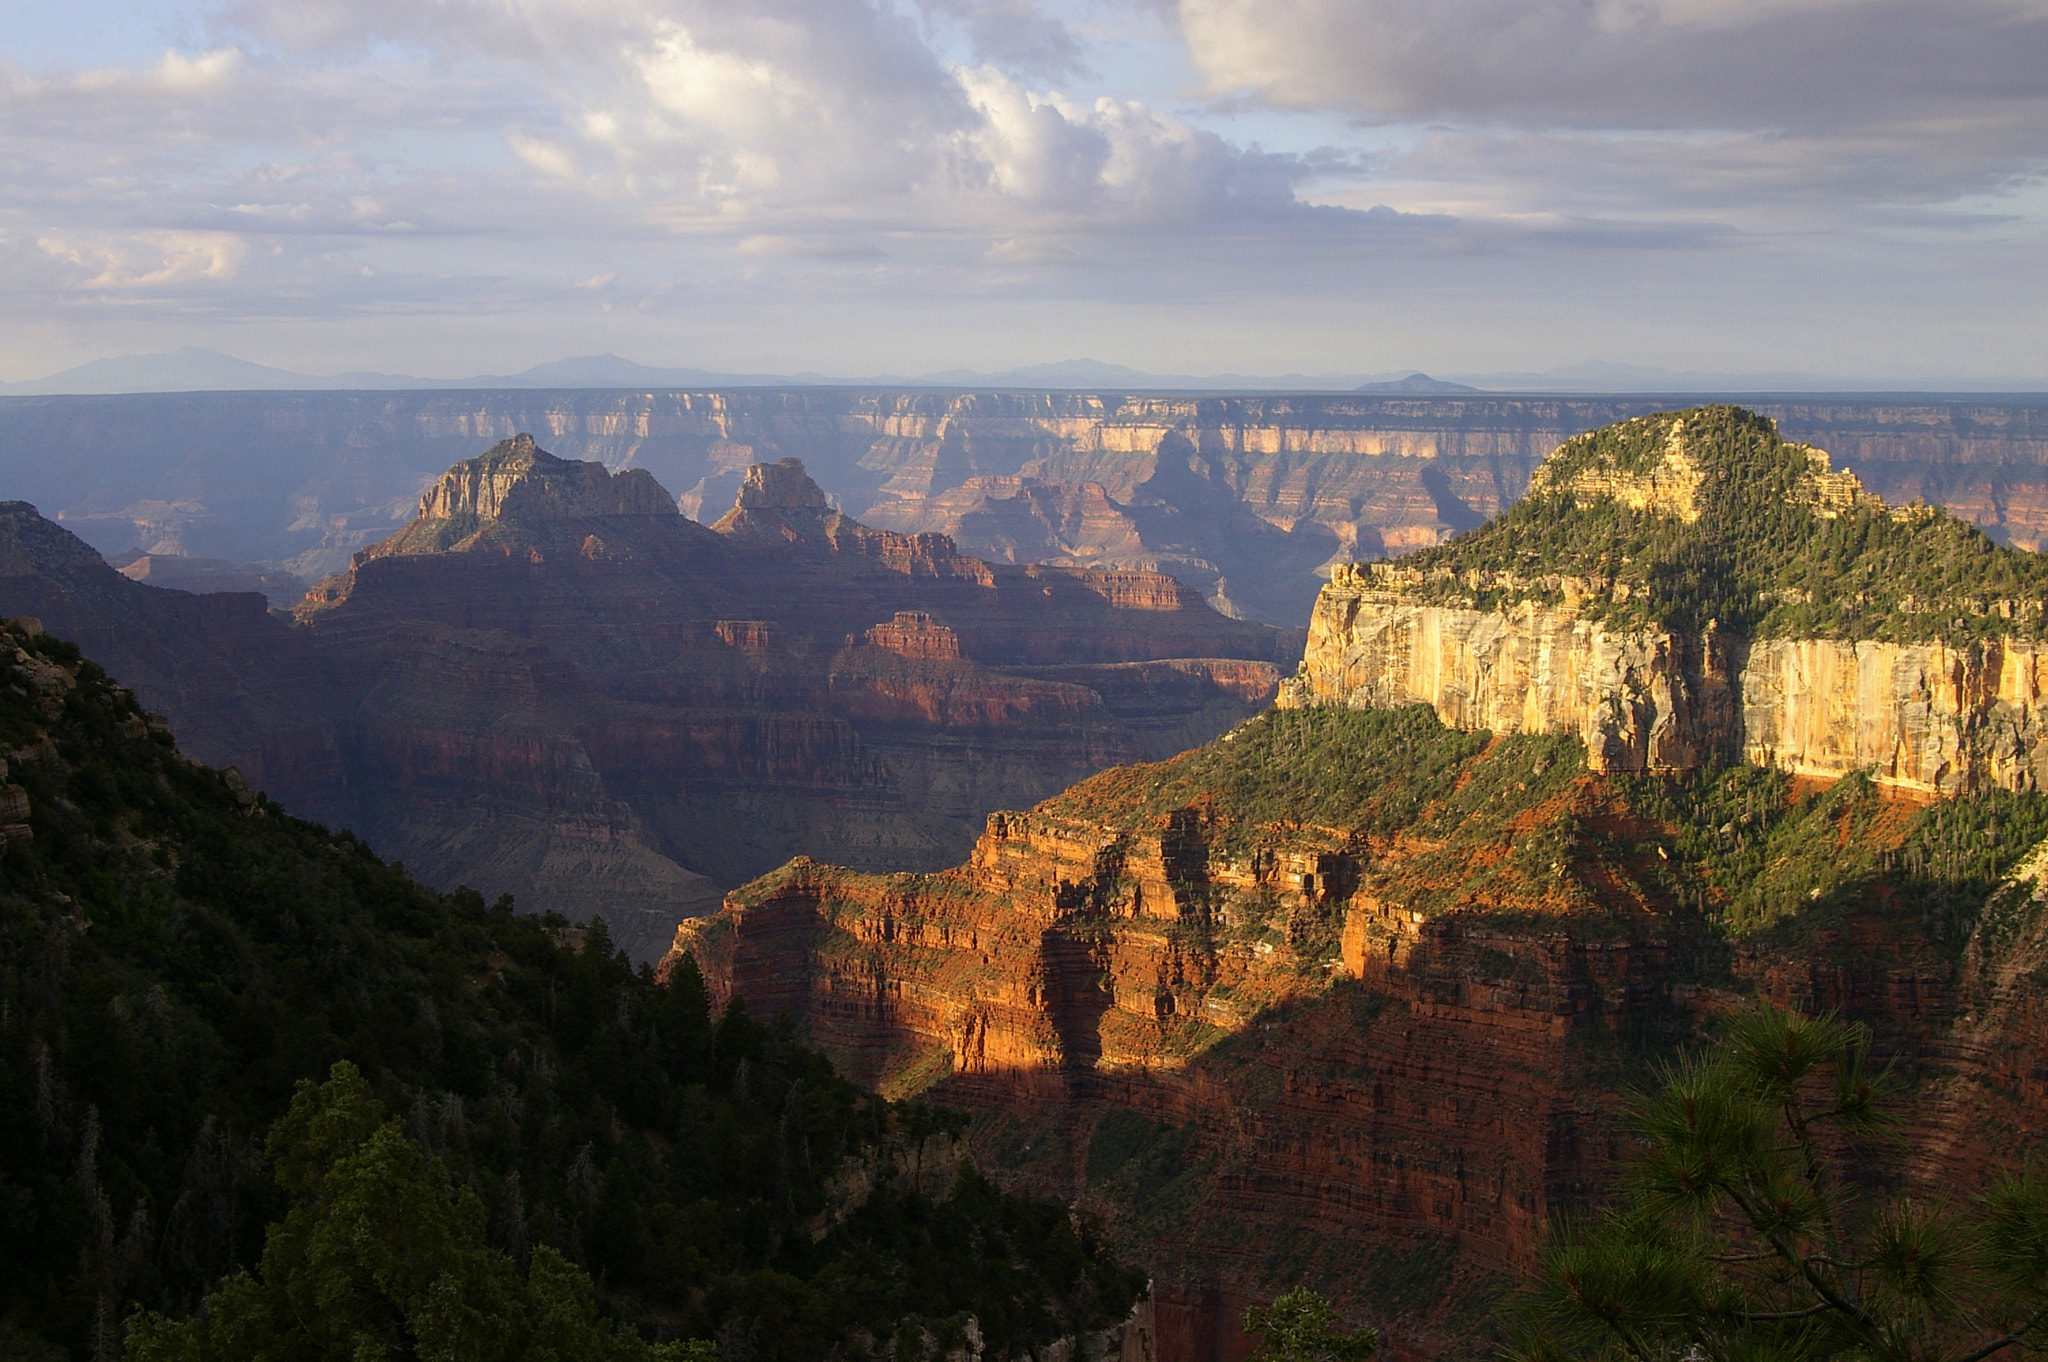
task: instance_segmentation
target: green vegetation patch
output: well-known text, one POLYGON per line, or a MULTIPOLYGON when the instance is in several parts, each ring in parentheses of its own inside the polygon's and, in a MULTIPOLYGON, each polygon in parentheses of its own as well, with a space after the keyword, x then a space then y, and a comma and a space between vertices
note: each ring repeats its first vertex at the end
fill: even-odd
POLYGON ((1085 782, 1041 807, 1050 812, 1104 819, 1121 830, 1142 827, 1181 809, 1196 808, 1228 826, 1220 845, 1228 852, 1248 849, 1256 830, 1267 828, 1320 829, 1351 833, 1392 831, 1413 822, 1426 803, 1450 792, 1464 763, 1486 747, 1488 736, 1446 728, 1427 705, 1392 710, 1270 709, 1208 745, 1163 764, 1117 768, 1085 782))
POLYGON ((1206 1193, 1214 1159, 1200 1154, 1198 1128, 1193 1122, 1177 1127, 1159 1124, 1123 1107, 1108 1107, 1098 1119, 1086 1154, 1086 1179, 1091 1191, 1145 1223, 1169 1224, 1185 1215, 1206 1193))
POLYGON ((2040 638, 2048 627, 2048 558, 1998 545, 1977 528, 1936 508, 1887 509, 1868 495, 1826 519, 1813 505, 1814 462, 1804 447, 1782 441, 1773 422, 1737 407, 1711 406, 1641 418, 1571 440, 1544 466, 1545 483, 1498 518, 1454 540, 1405 556, 1400 565, 1430 574, 1412 593, 1422 600, 1493 610, 1522 603, 1563 604, 1563 587, 1540 579, 1561 574, 1600 586, 1581 611, 1616 627, 1698 631, 1712 621, 1744 637, 1796 637, 1960 644, 2003 636, 2040 638), (1673 421, 1685 422, 1684 446, 1701 476, 1693 523, 1662 509, 1633 509, 1611 495, 1570 490, 1572 479, 1591 472, 1643 478, 1662 460, 1673 421))
POLYGON ((1792 778, 1768 768, 1734 764, 1677 777, 1619 777, 1615 783, 1631 808, 1667 832, 1670 858, 1659 870, 1666 888, 1677 902, 1698 908, 1732 937, 1790 942, 1858 921, 1860 938, 1839 944, 1840 950, 1868 950, 1868 933, 1882 926, 1928 942, 1953 959, 1966 945, 1981 913, 2009 874, 2048 833, 2048 796, 1990 790, 1917 807, 1889 800, 1867 775, 1855 774, 1795 798, 1792 778))

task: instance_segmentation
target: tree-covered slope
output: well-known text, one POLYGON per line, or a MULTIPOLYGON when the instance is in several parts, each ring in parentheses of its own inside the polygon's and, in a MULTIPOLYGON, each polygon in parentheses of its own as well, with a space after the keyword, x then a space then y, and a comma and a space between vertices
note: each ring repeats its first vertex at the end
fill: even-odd
MULTIPOLYGON (((974 1317, 995 1356, 1122 1317, 1140 1288, 1058 1204, 999 1196, 953 1156, 957 1116, 885 1102, 836 1077, 825 1060, 735 1009, 714 1020, 693 968, 660 985, 613 950, 600 923, 585 933, 468 894, 427 891, 349 836, 287 817, 238 778, 190 763, 100 670, 68 645, 9 624, 0 630, 0 826, 0 1355, 111 1357, 136 1306, 178 1317, 265 1252, 266 1228, 294 1205, 265 1144, 299 1084, 349 1060, 430 1168, 404 1177, 480 1209, 489 1248, 525 1271, 563 1259, 594 1278, 605 1311, 651 1337, 736 1339, 758 1359, 820 1356, 839 1343, 943 1342, 974 1317)), ((293 1356, 328 1356, 309 1336, 293 1356)))
POLYGON ((1355 864, 1295 910, 1320 920, 1318 937, 1327 947, 1359 894, 1432 918, 1447 913, 1533 919, 1595 935, 1655 915, 1721 944, 1766 933, 1788 948, 1859 914, 1951 957, 1962 950, 1978 912, 2009 871, 2048 833, 2048 795, 1992 790, 1924 805, 1891 800, 1865 775, 1825 785, 1737 762, 1675 776, 1593 777, 1577 739, 1547 735, 1498 736, 1447 728, 1426 705, 1391 710, 1271 709, 1216 741, 1163 763, 1112 768, 1037 807, 1124 834, 1186 820, 1222 857, 1244 863, 1276 856, 1329 854, 1355 864))
POLYGON ((1397 576, 1426 599, 1492 608, 1532 599, 1553 605, 1589 590, 1581 610, 1614 623, 1697 630, 1712 621, 1741 635, 1956 642, 2001 635, 2040 638, 2048 599, 2048 559, 1999 545, 1973 526, 1930 506, 1888 507, 1845 473, 1831 471, 1825 453, 1781 439, 1773 422, 1734 406, 1709 406, 1627 420, 1567 441, 1538 471, 1527 496, 1493 521, 1453 540, 1400 559, 1397 576))

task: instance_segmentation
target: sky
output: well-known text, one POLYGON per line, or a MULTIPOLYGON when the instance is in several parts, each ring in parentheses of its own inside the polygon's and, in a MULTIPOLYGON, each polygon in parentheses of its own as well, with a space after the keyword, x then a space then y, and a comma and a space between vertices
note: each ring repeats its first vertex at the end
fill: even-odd
POLYGON ((140 0, 8 0, 0 34, 0 381, 33 378, 99 357, 197 345, 308 373, 364 369, 452 378, 604 351, 654 365, 850 376, 1003 368, 1084 356, 1161 373, 1491 372, 1605 361, 1711 372, 1787 370, 1862 378, 2048 378, 2048 0, 140 0))

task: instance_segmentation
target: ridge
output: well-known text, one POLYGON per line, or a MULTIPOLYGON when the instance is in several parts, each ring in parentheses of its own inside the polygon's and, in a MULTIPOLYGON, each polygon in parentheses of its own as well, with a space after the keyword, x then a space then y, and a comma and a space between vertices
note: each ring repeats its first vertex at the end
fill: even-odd
POLYGON ((675 500, 646 470, 630 469, 614 474, 601 463, 563 460, 541 448, 530 434, 521 433, 492 447, 483 454, 453 465, 421 496, 417 519, 398 533, 357 555, 357 563, 379 557, 489 548, 504 550, 539 547, 560 538, 561 522, 628 516, 681 518, 675 500))
POLYGON ((1386 564, 1339 567, 1332 582, 1395 591, 1415 602, 1492 611, 1523 605, 1570 606, 1582 617, 1621 627, 1701 630, 1711 624, 1749 638, 1806 637, 1914 643, 2042 636, 2048 591, 2048 559, 1999 545, 1975 527, 1929 505, 1889 506, 1848 469, 1836 470, 1824 450, 1782 439, 1773 420, 1733 406, 1706 406, 1621 421, 1567 441, 1537 468, 1527 497, 1478 529, 1386 564))
POLYGON ((1881 782, 1944 795, 1987 786, 2026 790, 2048 785, 2048 560, 1997 544, 1975 527, 1921 504, 1892 508, 1821 450, 1784 440, 1771 420, 1733 406, 1709 406, 1622 421, 1564 442, 1539 468, 1528 496, 1480 529, 1389 563, 1338 565, 1317 599, 1302 667, 1281 692, 1282 706, 1396 707, 1421 701, 1456 728, 1573 734, 1585 742, 1594 772, 1684 771, 1735 758, 1829 779, 1865 770, 1881 782))

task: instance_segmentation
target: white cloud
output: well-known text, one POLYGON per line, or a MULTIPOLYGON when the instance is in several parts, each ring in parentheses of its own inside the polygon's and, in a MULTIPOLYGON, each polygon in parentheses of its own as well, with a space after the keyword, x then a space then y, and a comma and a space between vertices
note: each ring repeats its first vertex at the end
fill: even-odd
POLYGON ((231 233, 158 231, 119 235, 47 235, 36 243, 46 256, 72 268, 78 288, 99 291, 150 289, 202 281, 228 281, 238 273, 247 249, 244 241, 231 233))
MULTIPOLYGON (((665 338, 778 326, 846 348, 842 369, 883 365, 861 338, 866 318, 902 314, 921 335, 945 316, 979 336, 1036 307, 1057 326, 1084 307, 1216 308, 1213 334, 1309 346, 1293 319, 1328 311, 1316 344, 1340 349, 1389 333, 1404 297, 1427 300, 1399 335, 1516 335, 1500 314, 1526 308, 1529 334, 1555 336, 1555 319, 1690 271, 1687 288, 1855 310, 1879 295, 1853 273, 1925 270, 1924 231, 2038 238, 2048 114, 2047 0, 1368 0, 236 0, 226 18, 162 57, 26 74, 0 61, 0 291, 18 317, 141 315, 186 318, 202 307, 243 319, 515 316, 592 317, 601 305, 663 321, 665 338)), ((2019 254, 1949 290, 2013 351, 2035 350, 2019 254)), ((1444 356, 1402 352, 1360 365, 1442 364, 1444 356)), ((1337 354, 1293 353, 1287 367, 1339 368, 1337 354)), ((984 368, 1053 357, 1025 352, 976 360, 984 368)), ((1263 368, 1255 352, 1212 367, 1263 368)), ((1177 313, 1172 336, 1205 334, 1177 313)))
POLYGON ((70 77, 71 88, 90 95, 113 90, 172 96, 188 96, 228 86, 242 68, 244 57, 239 49, 230 47, 203 52, 191 57, 168 49, 155 66, 143 69, 108 67, 81 71, 70 77))
POLYGON ((516 130, 508 130, 503 134, 506 145, 520 161, 541 174, 560 180, 574 180, 580 177, 581 169, 575 157, 566 148, 555 142, 527 135, 516 130))
POLYGON ((1072 226, 1088 222, 1142 224, 1151 229, 1197 230, 1246 217, 1278 217, 1297 209, 1292 183, 1305 173, 1299 161, 1235 148, 1216 135, 1163 116, 1139 102, 1102 97, 1085 104, 1054 93, 1033 92, 1002 71, 984 67, 955 74, 980 117, 960 138, 963 178, 980 181, 1012 205, 1053 212, 1072 226))

